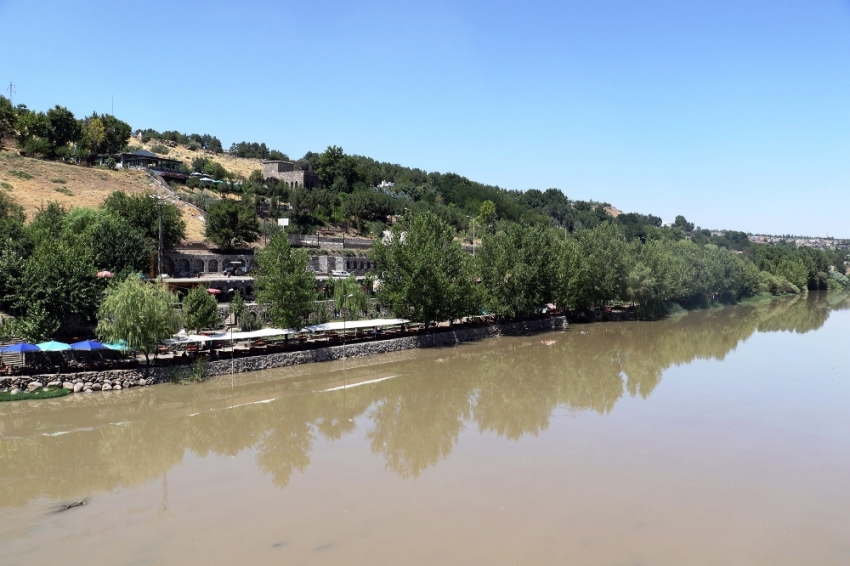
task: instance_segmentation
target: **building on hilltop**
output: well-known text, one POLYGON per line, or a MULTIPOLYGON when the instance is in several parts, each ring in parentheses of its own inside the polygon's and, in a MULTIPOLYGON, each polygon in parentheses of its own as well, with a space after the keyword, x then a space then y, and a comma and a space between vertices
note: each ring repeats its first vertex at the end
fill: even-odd
POLYGON ((295 165, 290 161, 274 160, 262 161, 263 169, 263 175, 265 179, 273 178, 284 182, 291 187, 302 187, 310 189, 316 189, 321 188, 318 174, 312 171, 302 170, 295 169, 295 165))
POLYGON ((115 169, 121 168, 139 170, 150 170, 165 178, 177 179, 185 181, 189 176, 185 173, 184 165, 181 161, 165 158, 148 151, 142 150, 127 153, 109 154, 98 155, 99 165, 105 165, 108 159, 111 158, 115 161, 115 169))

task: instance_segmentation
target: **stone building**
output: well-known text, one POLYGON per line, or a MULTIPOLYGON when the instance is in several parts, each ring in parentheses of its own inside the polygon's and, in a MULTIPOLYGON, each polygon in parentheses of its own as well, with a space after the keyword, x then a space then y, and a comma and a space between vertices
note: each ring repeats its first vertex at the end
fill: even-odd
POLYGON ((263 174, 265 179, 274 178, 282 181, 291 187, 304 187, 310 189, 321 189, 318 174, 312 171, 297 170, 292 162, 288 161, 274 160, 262 161, 263 169, 263 174))

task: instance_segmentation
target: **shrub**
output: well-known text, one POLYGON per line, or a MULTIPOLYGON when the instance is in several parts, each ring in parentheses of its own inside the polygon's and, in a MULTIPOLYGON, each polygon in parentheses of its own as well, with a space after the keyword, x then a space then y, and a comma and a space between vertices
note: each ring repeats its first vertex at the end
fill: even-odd
POLYGON ((63 396, 69 394, 71 390, 63 389, 50 389, 44 388, 44 389, 28 392, 23 391, 14 395, 9 392, 0 392, 0 402, 25 400, 54 398, 63 396))
POLYGON ((14 170, 10 170, 10 174, 16 177, 26 180, 32 179, 33 177, 32 175, 24 171, 14 170))
POLYGON ((153 144, 149 149, 154 153, 162 155, 168 155, 170 151, 168 147, 162 144, 153 144))

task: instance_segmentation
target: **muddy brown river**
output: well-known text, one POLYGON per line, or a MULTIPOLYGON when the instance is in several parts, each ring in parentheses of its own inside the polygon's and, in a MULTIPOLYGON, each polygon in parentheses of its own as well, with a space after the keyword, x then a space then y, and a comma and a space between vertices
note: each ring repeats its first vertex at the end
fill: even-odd
POLYGON ((850 563, 850 306, 846 298, 815 293, 805 297, 691 313, 662 321, 573 325, 564 331, 216 378, 197 385, 172 385, 0 404, 0 563, 5 566, 194 564, 499 565, 846 565, 850 563), (86 497, 86 505, 59 510, 86 497))

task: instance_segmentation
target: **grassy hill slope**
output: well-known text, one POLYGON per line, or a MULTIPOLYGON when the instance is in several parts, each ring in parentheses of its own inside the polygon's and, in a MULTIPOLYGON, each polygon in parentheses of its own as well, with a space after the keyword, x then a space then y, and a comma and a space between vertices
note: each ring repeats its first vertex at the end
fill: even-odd
MULTIPOLYGON (((0 155, 0 189, 10 194, 25 210, 27 217, 31 220, 39 208, 50 201, 58 202, 68 209, 81 206, 96 208, 113 191, 120 190, 130 194, 140 194, 148 191, 163 193, 143 171, 111 170, 78 166, 57 162, 22 157, 12 151, 2 151, 0 155)), ((195 210, 179 202, 187 226, 187 239, 190 243, 203 241, 204 226, 195 210)))

